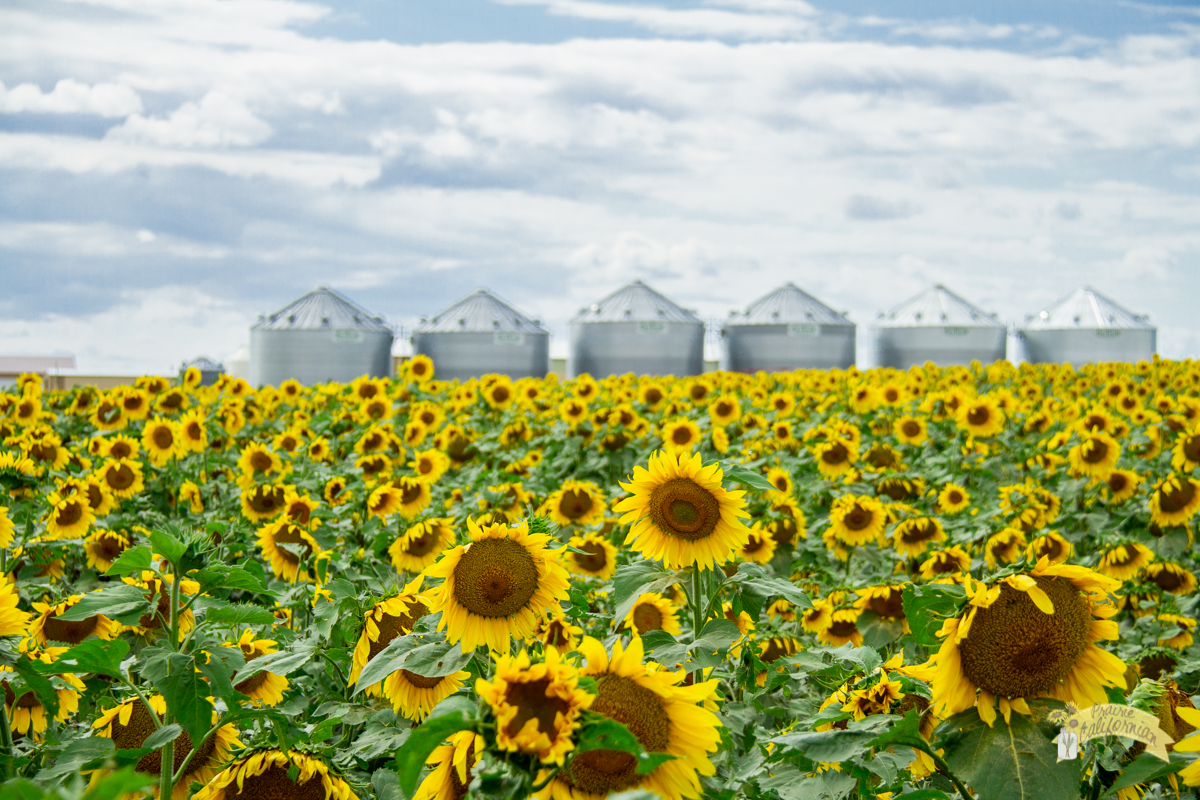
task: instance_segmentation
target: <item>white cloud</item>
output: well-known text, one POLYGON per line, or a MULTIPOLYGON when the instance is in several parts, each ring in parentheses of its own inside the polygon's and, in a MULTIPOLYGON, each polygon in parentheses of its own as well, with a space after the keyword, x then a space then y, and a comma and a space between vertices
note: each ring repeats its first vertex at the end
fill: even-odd
POLYGON ((109 130, 107 138, 123 142, 136 142, 175 147, 246 147, 260 144, 270 138, 272 129, 270 125, 253 114, 245 104, 221 92, 214 91, 206 93, 199 103, 186 102, 167 117, 146 117, 136 113, 120 125, 109 130))
POLYGON ((123 117, 142 111, 142 103, 138 94, 128 85, 117 83, 99 83, 92 86, 69 79, 58 80, 51 92, 43 93, 37 85, 32 83, 22 83, 8 90, 0 81, 0 112, 18 113, 25 112, 91 114, 107 117, 123 117))
POLYGON ((748 0, 720 4, 740 7, 755 11, 768 11, 784 13, 743 13, 709 9, 672 9, 648 4, 626 3, 608 3, 597 0, 493 0, 504 5, 541 5, 551 14, 588 20, 632 24, 658 33, 681 36, 715 36, 754 39, 775 39, 795 37, 815 33, 815 26, 796 15, 807 16, 806 4, 796 4, 748 0))

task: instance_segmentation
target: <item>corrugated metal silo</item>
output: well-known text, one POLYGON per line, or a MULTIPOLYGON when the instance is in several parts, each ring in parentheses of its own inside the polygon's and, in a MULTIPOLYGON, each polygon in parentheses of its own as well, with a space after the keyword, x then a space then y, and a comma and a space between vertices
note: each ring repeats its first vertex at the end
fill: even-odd
POLYGON ((1025 359, 1033 363, 1069 363, 1076 366, 1098 362, 1132 362, 1152 359, 1156 349, 1156 330, 1145 315, 1134 314, 1089 287, 1085 286, 1034 316, 1029 316, 1018 332, 1024 345, 1025 359))
POLYGON ((347 382, 365 374, 375 377, 390 377, 393 333, 383 320, 331 289, 322 286, 263 319, 251 328, 249 382, 254 386, 279 384, 291 378, 308 385, 330 381, 347 382))
POLYGON ((742 313, 734 312, 722 327, 722 369, 750 373, 759 371, 780 372, 802 369, 848 368, 855 363, 856 325, 848 320, 845 315, 834 310, 789 282, 751 305, 742 313))
POLYGON ((995 317, 938 284, 886 312, 881 312, 873 327, 875 339, 875 365, 903 369, 931 361, 939 366, 966 365, 975 360, 988 364, 1005 358, 1007 327, 995 317))
POLYGON ((185 365, 185 369, 194 367, 200 371, 201 375, 201 380, 200 385, 205 386, 214 384, 225 371, 224 365, 204 356, 195 359, 185 365))
POLYGON ((529 318, 485 289, 480 289, 436 315, 424 321, 415 329, 412 339, 414 353, 427 355, 433 360, 436 378, 443 380, 466 380, 494 373, 516 378, 545 376, 549 370, 549 331, 536 320, 529 318))
POLYGON ((691 312, 680 307, 638 280, 628 285, 588 308, 582 309, 570 323, 570 347, 568 357, 568 378, 586 373, 598 378, 620 374, 689 376, 700 374, 704 367, 704 323, 691 312))

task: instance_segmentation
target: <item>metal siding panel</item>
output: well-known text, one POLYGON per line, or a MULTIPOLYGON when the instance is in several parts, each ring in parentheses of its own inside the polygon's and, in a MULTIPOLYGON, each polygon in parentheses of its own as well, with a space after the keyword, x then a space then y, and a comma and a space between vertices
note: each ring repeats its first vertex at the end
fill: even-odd
POLYGON ((1033 330, 1025 329, 1020 332, 1025 344, 1026 359, 1032 363, 1069 363, 1075 366, 1100 362, 1133 362, 1152 359, 1155 351, 1156 329, 1109 329, 1118 335, 1099 335, 1096 329, 1060 330, 1033 330))
POLYGON ((789 336, 787 325, 727 325, 723 331, 723 370, 751 373, 759 371, 784 372, 799 369, 844 369, 853 365, 855 360, 856 326, 820 325, 818 334, 811 336, 789 336))
POLYGON ((968 365, 973 359, 988 364, 1005 358, 1007 332, 1005 328, 974 327, 959 335, 946 334, 946 327, 962 329, 962 325, 912 328, 874 328, 875 365, 903 369, 931 361, 939 366, 968 365))
POLYGON ((549 371, 549 333, 523 333, 523 344, 495 344, 495 333, 460 333, 444 332, 430 333, 418 332, 412 336, 414 353, 426 355, 434 361, 435 377, 441 380, 467 380, 489 374, 502 374, 514 379, 526 377, 544 377, 549 371))
POLYGON ((361 331, 362 340, 358 342, 334 342, 333 330, 276 330, 252 329, 249 381, 253 386, 276 385, 292 378, 307 386, 330 381, 348 382, 365 374, 374 377, 387 377, 391 375, 392 361, 392 332, 361 331))
POLYGON ((631 372, 637 375, 661 375, 688 376, 703 373, 703 355, 704 328, 703 323, 669 322, 665 333, 639 333, 640 322, 575 323, 570 324, 570 346, 568 360, 568 378, 586 373, 598 378, 631 372))

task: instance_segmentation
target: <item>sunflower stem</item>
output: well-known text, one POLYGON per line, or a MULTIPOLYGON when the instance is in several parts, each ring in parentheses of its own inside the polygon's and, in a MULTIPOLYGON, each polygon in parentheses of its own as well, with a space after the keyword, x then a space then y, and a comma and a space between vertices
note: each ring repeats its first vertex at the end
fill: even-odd
MULTIPOLYGON (((161 752, 159 794, 160 800, 171 800, 175 777, 173 773, 174 761, 174 739, 163 745, 161 752)), ((179 650, 179 613, 180 587, 179 564, 172 564, 173 571, 170 592, 170 621, 169 632, 171 649, 179 650)), ((169 705, 163 716, 163 725, 170 725, 174 719, 169 705)), ((193 742, 193 753, 198 746, 193 742)))
POLYGON ((13 756, 14 744, 5 702, 0 702, 0 743, 0 747, 3 751, 0 755, 2 762, 2 770, 0 774, 6 782, 12 776, 13 756))
POLYGON ((693 641, 697 640, 700 636, 703 623, 701 592, 701 573, 698 567, 693 564, 691 601, 693 616, 693 641))

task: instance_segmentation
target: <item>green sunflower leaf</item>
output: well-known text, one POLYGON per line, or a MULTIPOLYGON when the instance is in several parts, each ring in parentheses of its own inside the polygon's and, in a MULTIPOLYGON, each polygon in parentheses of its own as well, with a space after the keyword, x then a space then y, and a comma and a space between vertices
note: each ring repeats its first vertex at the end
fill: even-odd
POLYGON ((472 728, 475 722, 475 704, 462 694, 451 696, 437 705, 422 724, 412 729, 411 734, 396 752, 395 760, 400 786, 405 796, 412 797, 417 786, 418 779, 427 759, 433 751, 454 733, 472 728))
POLYGON ((908 584, 904 588, 902 601, 905 615, 915 640, 924 647, 935 648, 940 647, 941 641, 937 636, 945 618, 956 614, 965 593, 962 587, 942 584, 928 584, 924 585, 908 584))
POLYGON ((147 590, 141 587, 120 583, 86 594, 73 606, 57 616, 60 621, 82 621, 99 614, 127 625, 136 625, 143 615, 153 613, 155 607, 147 600, 147 590))
POLYGON ((105 573, 106 576, 118 576, 136 573, 151 568, 152 562, 152 552, 147 546, 138 546, 126 550, 116 559, 105 573))
POLYGON ((89 673, 114 677, 121 677, 120 665, 130 651, 130 646, 126 641, 119 639, 109 641, 98 639, 91 639, 71 648, 49 664, 39 663, 35 666, 42 674, 89 673))
POLYGON ((770 492, 777 491, 777 487, 771 484, 762 474, 742 466, 726 462, 719 462, 723 472, 724 479, 736 482, 760 492, 770 492))
POLYGON ((459 644, 449 644, 442 633, 428 635, 424 634, 412 634, 397 637, 367 663, 360 676, 353 695, 358 694, 402 668, 427 678, 440 677, 452 674, 463 668, 472 658, 473 653, 463 653, 459 644))
POLYGON ((592 712, 585 712, 585 723, 580 728, 572 758, 578 757, 581 753, 593 750, 614 750, 629 753, 637 760, 636 773, 643 775, 648 774, 660 765, 676 757, 666 753, 648 753, 635 735, 624 724, 592 712))
POLYGON ((236 675, 237 682, 242 682, 259 673, 266 671, 276 675, 285 676, 298 669, 311 660, 316 653, 316 643, 309 641, 299 641, 288 649, 260 656, 249 661, 236 675))
POLYGON ((619 567, 613 579, 613 600, 618 604, 613 617, 618 621, 623 621, 638 598, 641 594, 661 592, 672 584, 684 582, 690 573, 685 571, 669 572, 655 561, 645 559, 619 567))
POLYGON ((1160 779, 1177 772, 1193 762, 1187 758, 1171 752, 1169 761, 1165 762, 1151 753, 1144 752, 1123 770, 1115 781, 1101 797, 1113 796, 1119 791, 1139 784, 1160 779))

